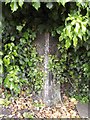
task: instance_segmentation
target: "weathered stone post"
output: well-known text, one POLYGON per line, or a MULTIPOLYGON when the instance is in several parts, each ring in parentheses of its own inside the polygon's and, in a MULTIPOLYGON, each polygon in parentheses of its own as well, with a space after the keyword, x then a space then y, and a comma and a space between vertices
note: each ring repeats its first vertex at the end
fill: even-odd
POLYGON ((45 76, 43 90, 44 90, 43 95, 43 101, 47 104, 49 104, 50 100, 49 95, 49 72, 48 68, 49 58, 49 33, 45 33, 45 48, 44 61, 44 66, 45 76))
MULTIPOLYGON (((51 53, 53 52, 50 53, 50 48, 51 50, 52 51, 53 48, 54 50, 55 50, 57 46, 55 46, 54 42, 56 40, 54 38, 54 41, 52 39, 53 38, 51 38, 49 33, 45 33, 45 46, 44 49, 45 47, 44 62, 44 66, 45 76, 43 90, 43 99, 44 103, 48 106, 51 106, 61 101, 60 86, 60 84, 56 82, 56 79, 52 77, 52 74, 54 74, 50 72, 48 68, 49 60, 49 54, 50 54, 53 54, 51 53), (54 47, 53 47, 53 43, 54 45, 54 47), (52 45, 50 45, 51 43, 52 45), (51 48, 49 47, 51 46, 51 48)), ((54 54, 56 54, 55 52, 54 54)))
POLYGON ((38 53, 41 57, 43 54, 44 58, 44 62, 41 66, 43 67, 43 70, 45 74, 43 81, 44 85, 43 83, 43 88, 41 92, 41 96, 44 102, 47 106, 50 106, 55 104, 59 102, 60 100, 61 102, 60 88, 60 84, 56 82, 56 78, 54 78, 52 77, 53 73, 49 71, 48 67, 49 61, 49 55, 54 55, 56 54, 58 49, 57 50, 57 46, 58 40, 57 39, 52 37, 49 32, 45 32, 47 33, 37 34, 37 37, 34 43, 34 44, 36 47, 38 53))

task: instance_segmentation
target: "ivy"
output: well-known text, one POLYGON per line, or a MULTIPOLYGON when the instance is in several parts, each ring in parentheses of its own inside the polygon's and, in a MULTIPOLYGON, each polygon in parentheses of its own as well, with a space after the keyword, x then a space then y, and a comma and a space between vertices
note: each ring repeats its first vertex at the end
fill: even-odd
POLYGON ((19 1, 13 0, 6 0, 5 4, 11 3, 10 4, 10 5, 12 12, 18 11, 17 10, 18 8, 20 5, 21 9, 24 3, 24 0, 17 0, 19 1))
POLYGON ((33 2, 32 5, 37 11, 40 7, 40 2, 33 2))
POLYGON ((89 19, 86 12, 86 14, 84 17, 80 12, 82 11, 71 11, 71 12, 65 20, 65 27, 63 26, 61 26, 56 29, 56 33, 60 35, 59 40, 58 48, 60 53, 60 57, 59 59, 55 57, 51 57, 49 65, 49 69, 51 70, 55 77, 57 79, 62 83, 66 83, 70 84, 71 88, 70 86, 71 89, 68 89, 69 93, 69 95, 74 97, 79 100, 83 102, 88 102, 90 98, 89 97, 89 80, 90 74, 89 61, 90 57, 88 54, 90 51, 89 37, 90 38, 88 35, 89 29, 89 19))
POLYGON ((73 43, 73 46, 76 48, 78 43, 81 43, 78 41, 82 41, 80 42, 88 40, 87 39, 87 27, 88 21, 87 16, 85 16, 79 15, 81 14, 77 12, 76 14, 76 12, 71 15, 70 13, 69 17, 66 18, 65 25, 66 27, 63 29, 59 39, 60 41, 65 40, 65 45, 66 49, 70 48, 70 47, 72 44, 70 43, 73 43))
MULTIPOLYGON (((16 28, 16 33, 12 36, 9 37, 8 42, 6 42, 6 34, 5 36, 3 35, 4 44, 3 49, 4 54, 3 55, 4 72, 5 74, 2 82, 3 82, 5 88, 10 90, 12 95, 16 95, 20 94, 21 90, 22 90, 24 85, 29 87, 32 88, 28 91, 32 92, 33 90, 38 93, 38 92, 41 88, 43 83, 43 79, 42 79, 44 75, 42 70, 39 69, 39 64, 41 64, 42 60, 42 58, 37 55, 36 47, 32 46, 32 43, 36 37, 36 33, 33 31, 29 29, 28 29, 24 31, 23 32, 22 29, 24 26, 25 25, 17 25, 16 28), (16 37, 15 35, 20 33, 21 35, 21 31, 22 33, 22 37, 19 37, 18 42, 16 41, 16 37)), ((3 29, 3 31, 5 30, 7 26, 6 25, 3 29)), ((8 30, 7 33, 8 35, 8 30)), ((12 32, 13 34, 13 31, 12 32)), ((4 35, 4 32, 3 33, 4 35)))
MULTIPOLYGON (((14 92, 11 94, 15 93, 19 94, 21 89, 25 85, 29 86, 31 93, 34 89, 36 92, 40 90, 43 84, 43 78, 44 74, 42 69, 41 66, 43 60, 44 59, 39 56, 38 55, 35 46, 31 45, 36 37, 38 31, 40 33, 48 31, 55 37, 59 38, 58 49, 60 56, 60 57, 55 56, 51 55, 50 58, 49 65, 49 69, 53 74, 53 75, 57 82, 59 82, 62 84, 66 84, 66 83, 70 85, 70 89, 66 90, 66 93, 70 95, 72 97, 74 97, 84 102, 88 102, 90 98, 88 98, 89 84, 88 86, 90 75, 90 21, 90 8, 89 1, 87 2, 80 2, 80 1, 73 3, 69 2, 65 0, 61 1, 58 0, 56 3, 49 2, 43 3, 38 2, 40 1, 34 1, 31 3, 27 4, 20 0, 17 3, 15 0, 9 1, 9 0, 5 3, 9 3, 10 6, 13 13, 10 13, 12 12, 8 10, 9 16, 9 18, 4 12, 5 21, 3 24, 3 35, 2 33, 3 39, 3 54, 1 53, 0 57, 2 57, 2 59, 0 59, 0 64, 1 72, 5 71, 4 72, 4 76, 2 81, 4 85, 4 87, 9 89, 14 92), (22 18, 18 19, 17 20, 17 16, 22 18), (3 67, 2 69, 2 65, 3 63, 3 67), (19 8, 22 7, 22 9, 19 8)), ((10 9, 8 8, 6 4, 7 9, 10 9)))
POLYGON ((35 47, 34 48, 31 44, 32 41, 31 40, 30 42, 31 36, 33 41, 34 37, 33 39, 34 36, 32 35, 36 35, 34 33, 31 35, 27 33, 29 32, 25 32, 24 35, 25 38, 21 38, 20 40, 20 44, 18 46, 18 52, 19 56, 18 61, 19 59, 19 65, 22 71, 24 77, 25 76, 27 79, 28 77, 28 82, 30 83, 30 87, 31 87, 33 92, 33 90, 37 91, 41 88, 42 84, 43 73, 41 69, 40 71, 38 67, 37 67, 40 63, 41 60, 40 57, 37 56, 37 53, 35 47), (30 36, 27 36, 28 35, 30 36))

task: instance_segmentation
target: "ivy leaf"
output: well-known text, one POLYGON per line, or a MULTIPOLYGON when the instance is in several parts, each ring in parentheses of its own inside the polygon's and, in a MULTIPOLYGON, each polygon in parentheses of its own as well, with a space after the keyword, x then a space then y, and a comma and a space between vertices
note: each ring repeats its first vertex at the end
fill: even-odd
POLYGON ((23 26, 20 25, 15 28, 20 32, 22 31, 23 26))
POLYGON ((0 51, 0 55, 3 55, 3 53, 4 52, 0 51))
POLYGON ((6 67, 7 66, 10 64, 10 59, 8 55, 6 55, 3 60, 6 67))
POLYGON ((79 23, 76 23, 75 32, 78 33, 80 28, 80 27, 79 23))
POLYGON ((33 2, 32 5, 37 11, 40 7, 40 2, 33 2))
POLYGON ((33 118, 33 115, 28 112, 24 112, 23 115, 24 118, 33 118))
POLYGON ((73 40, 73 44, 75 48, 76 47, 78 42, 78 40, 76 36, 74 36, 73 40))
POLYGON ((87 54, 88 57, 90 57, 90 51, 88 51, 87 54))
POLYGON ((66 31, 66 35, 68 35, 71 40, 72 38, 72 34, 71 29, 71 25, 68 25, 66 31))
POLYGON ((53 6, 53 4, 51 3, 47 3, 46 6, 47 8, 51 9, 53 6))
POLYGON ((76 0, 78 1, 76 2, 83 3, 83 0, 76 0))
POLYGON ((59 35, 60 34, 64 28, 65 27, 61 26, 57 28, 56 31, 59 35))
POLYGON ((16 93, 20 93, 20 87, 18 87, 18 84, 14 84, 14 90, 16 93))
POLYGON ((11 82, 10 86, 10 90, 14 89, 15 85, 14 86, 14 82, 11 82))
POLYGON ((21 8, 24 3, 24 0, 19 0, 18 3, 21 8))
POLYGON ((4 83, 5 87, 10 88, 10 84, 9 77, 7 76, 4 81, 4 83))
POLYGON ((71 1, 69 0, 57 0, 58 4, 60 2, 64 7, 65 5, 65 3, 71 1))
POLYGON ((10 0, 5 0, 5 4, 6 4, 10 3, 10 0))
POLYGON ((15 12, 18 8, 17 2, 11 2, 10 5, 12 11, 15 12))
MULTIPOLYGON (((76 20, 73 20, 71 23, 71 25, 75 25, 76 24, 76 20)), ((72 19, 72 18, 71 17, 71 19, 72 19)))
POLYGON ((0 98, 0 105, 3 105, 5 103, 5 99, 0 98))
POLYGON ((15 37, 13 36, 12 35, 10 40, 13 41, 15 40, 15 37))
MULTIPOLYGON (((28 40, 29 34, 28 32, 25 32, 23 36, 24 38, 28 40)), ((24 40, 24 39, 23 38, 23 40, 24 40)))
POLYGON ((70 39, 67 39, 65 43, 65 46, 67 50, 71 45, 71 43, 70 39))
POLYGON ((82 34, 80 33, 78 33, 78 37, 82 40, 82 34))
POLYGON ((82 24, 82 33, 85 34, 86 30, 86 26, 82 24))
POLYGON ((1 58, 0 59, 0 64, 1 66, 3 62, 1 58))

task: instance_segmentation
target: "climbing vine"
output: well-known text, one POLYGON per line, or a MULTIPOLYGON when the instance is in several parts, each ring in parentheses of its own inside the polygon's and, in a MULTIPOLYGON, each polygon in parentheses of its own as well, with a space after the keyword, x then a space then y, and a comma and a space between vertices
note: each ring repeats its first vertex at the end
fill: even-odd
MULTIPOLYGON (((12 35, 9 36, 8 28, 10 24, 7 25, 4 26, 2 35, 3 39, 3 52, 4 74, 3 83, 5 88, 10 90, 12 95, 16 94, 17 96, 21 91, 22 88, 23 90, 24 86, 26 86, 31 89, 26 90, 29 92, 30 92, 34 91, 38 93, 42 86, 43 77, 43 73, 42 69, 39 69, 39 64, 41 64, 43 59, 37 55, 36 47, 32 46, 32 43, 36 37, 36 33, 30 29, 28 29, 24 31, 22 31, 23 25, 19 25, 15 26, 16 30, 15 34, 12 30, 12 35), (6 30, 8 32, 3 32, 6 30), (22 34, 21 36, 18 34, 22 34), (20 36, 17 38, 15 37, 20 36)), ((11 26, 9 27, 11 27, 10 29, 13 27, 11 26)), ((15 25, 14 23, 13 25, 15 25)))
POLYGON ((90 68, 90 54, 89 56, 90 50, 90 45, 89 38, 90 40, 89 29, 89 19, 87 14, 89 11, 89 9, 88 8, 86 14, 82 16, 83 12, 81 15, 81 10, 76 12, 76 11, 71 12, 68 16, 65 21, 65 27, 63 26, 58 27, 56 30, 57 34, 59 34, 60 35, 59 40, 58 48, 60 53, 60 57, 58 60, 56 57, 52 57, 50 61, 50 68, 53 72, 55 77, 58 78, 59 81, 64 82, 70 83, 71 87, 72 88, 70 92, 69 91, 70 96, 73 96, 80 100, 84 102, 87 102, 89 99, 89 86, 90 68))
POLYGON ((5 18, 3 24, 3 30, 2 34, 3 40, 2 49, 3 53, 1 52, 0 51, 0 56, 2 56, 2 59, 0 59, 0 67, 2 68, 0 72, 4 71, 3 79, 2 82, 4 85, 4 87, 10 89, 11 92, 12 90, 12 94, 16 93, 20 93, 21 88, 25 85, 29 86, 29 87, 31 91, 35 90, 36 91, 40 90, 41 87, 43 83, 42 78, 43 80, 43 72, 39 65, 40 65, 43 60, 40 56, 38 56, 35 46, 32 45, 32 43, 36 37, 36 36, 38 32, 42 33, 46 31, 50 31, 51 35, 57 37, 59 40, 58 47, 59 53, 59 57, 55 56, 50 56, 49 70, 52 71, 53 75, 55 79, 63 84, 68 83, 70 84, 71 88, 68 92, 70 96, 73 96, 82 101, 87 102, 89 99, 89 84, 88 86, 90 75, 90 23, 90 13, 89 2, 70 2, 66 3, 66 1, 57 1, 56 3, 48 2, 44 3, 36 2, 24 3, 24 1, 19 0, 18 2, 14 1, 10 2, 11 1, 7 0, 5 5, 4 6, 8 14, 5 14, 4 10, 3 12, 3 18, 5 18), (3 68, 2 66, 3 63, 3 68))

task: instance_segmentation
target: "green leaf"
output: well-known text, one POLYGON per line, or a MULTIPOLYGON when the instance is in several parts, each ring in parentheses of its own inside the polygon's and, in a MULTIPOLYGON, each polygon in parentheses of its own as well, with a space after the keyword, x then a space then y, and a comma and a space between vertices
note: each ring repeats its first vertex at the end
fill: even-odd
POLYGON ((15 85, 14 86, 14 82, 11 82, 10 86, 10 90, 14 89, 15 85))
POLYGON ((19 0, 18 3, 21 8, 24 3, 24 0, 19 0))
POLYGON ((86 30, 86 26, 82 24, 81 23, 82 27, 82 33, 85 34, 86 30))
POLYGON ((3 105, 5 103, 5 99, 0 98, 0 105, 3 105))
POLYGON ((79 23, 76 23, 76 25, 75 29, 74 29, 76 33, 78 33, 80 28, 80 27, 79 23))
POLYGON ((58 34, 62 34, 61 33, 64 27, 62 26, 61 26, 57 28, 56 31, 58 34))
POLYGON ((90 57, 90 51, 88 51, 87 54, 88 57, 90 57))
POLYGON ((3 60, 6 67, 7 66, 10 64, 10 59, 8 55, 6 55, 3 60))
MULTIPOLYGON (((28 40, 29 34, 28 32, 25 32, 23 36, 24 38, 28 40)), ((22 37, 22 39, 23 39, 23 38, 22 37)))
POLYGON ((53 4, 50 2, 46 4, 46 7, 50 9, 53 7, 53 4))
POLYGON ((10 5, 12 11, 15 12, 18 8, 17 2, 11 2, 10 5))
POLYGON ((75 25, 76 24, 76 20, 73 20, 71 23, 71 25, 75 25))
POLYGON ((20 26, 16 26, 16 28, 20 33, 22 30, 23 26, 19 25, 20 26))
POLYGON ((37 107, 41 108, 45 106, 44 104, 38 103, 34 103, 34 106, 37 107))
POLYGON ((33 2, 32 5, 37 11, 40 7, 40 2, 33 2))
POLYGON ((4 52, 0 51, 0 55, 3 55, 3 53, 4 52))
POLYGON ((28 112, 24 112, 23 115, 24 118, 33 118, 33 115, 28 112))
POLYGON ((10 88, 10 86, 9 77, 7 76, 4 82, 5 86, 5 87, 10 88))
POLYGON ((72 36, 71 25, 68 25, 66 29, 66 35, 69 36, 70 39, 72 39, 72 36))
POLYGON ((5 4, 11 3, 10 2, 11 0, 5 0, 5 4))
POLYGON ((71 45, 71 43, 70 39, 67 39, 65 43, 65 46, 67 50, 71 45))
POLYGON ((65 0, 64 0, 59 1, 61 2, 64 7, 66 2, 65 0))
POLYGON ((78 42, 78 40, 76 36, 74 36, 73 40, 73 44, 75 48, 76 47, 78 42))
POLYGON ((17 83, 16 85, 15 83, 14 87, 15 85, 14 90, 16 93, 20 93, 20 88, 17 83))
POLYGON ((78 37, 82 40, 82 34, 80 33, 78 33, 78 37))
POLYGON ((0 59, 0 64, 1 66, 3 62, 1 58, 0 59))
POLYGON ((8 106, 11 102, 7 100, 9 99, 6 98, 4 102, 4 106, 8 106))
POLYGON ((61 5, 65 6, 65 3, 70 0, 57 0, 57 2, 63 4, 61 5))
MULTIPOLYGON (((13 53, 14 56, 17 56, 18 55, 16 50, 14 50, 13 53)), ((13 59, 14 59, 13 55, 12 58, 13 59)))
POLYGON ((14 41, 15 39, 15 37, 13 36, 11 36, 11 41, 14 41))

